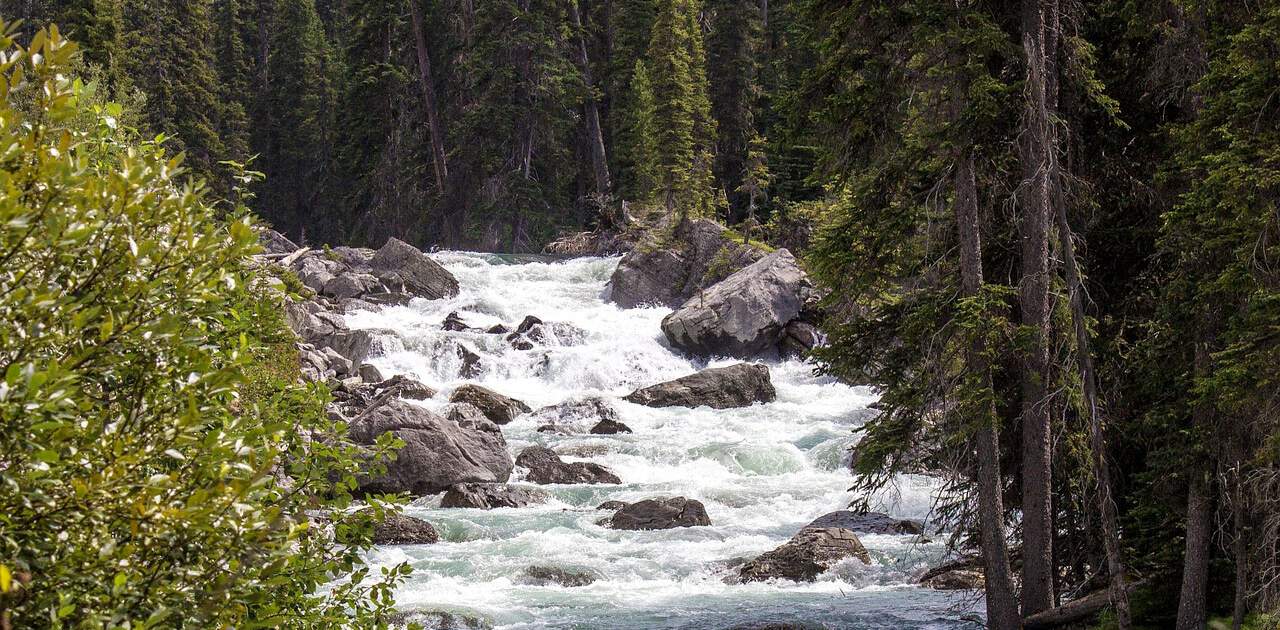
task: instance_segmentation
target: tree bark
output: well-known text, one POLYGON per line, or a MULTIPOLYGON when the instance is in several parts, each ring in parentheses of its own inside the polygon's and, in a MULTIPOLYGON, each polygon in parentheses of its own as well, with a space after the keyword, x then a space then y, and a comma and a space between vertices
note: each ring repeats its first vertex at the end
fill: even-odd
POLYGON ((611 183, 598 106, 596 99, 585 35, 577 0, 572 0, 568 3, 572 23, 578 35, 577 60, 588 90, 588 97, 584 104, 586 124, 592 162, 596 193, 600 195, 608 195, 611 191, 611 183))
MULTIPOLYGON (((1003 486, 1001 479, 998 422, 993 402, 988 402, 982 410, 982 423, 975 434, 978 474, 979 514, 985 578, 985 592, 989 627, 995 630, 1021 629, 1021 621, 1013 587, 1004 525, 1003 486)), ((962 289, 964 297, 975 297, 980 293, 983 282, 982 258, 974 159, 971 153, 965 152, 958 161, 955 179, 955 217, 959 234, 962 289)), ((967 359, 969 369, 981 379, 980 386, 988 392, 994 391, 986 345, 981 336, 975 336, 971 343, 967 359)))
POLYGON ((1025 355, 1021 378, 1022 466, 1023 557, 1022 614, 1029 616, 1054 606, 1053 534, 1051 492, 1051 419, 1047 385, 1051 377, 1049 355, 1050 319, 1049 235, 1052 210, 1057 140, 1053 125, 1053 113, 1056 103, 1056 35, 1054 31, 1058 0, 1023 0, 1024 22, 1023 42, 1026 54, 1027 72, 1023 133, 1024 200, 1020 224, 1021 262, 1020 308, 1022 324, 1030 333, 1030 347, 1025 355))
POLYGON ((1206 607, 1208 564, 1211 521, 1211 508, 1210 483, 1206 472, 1197 470, 1193 474, 1188 491, 1184 564, 1176 626, 1177 630, 1204 630, 1206 622, 1206 607))
POLYGON ((408 0, 411 11, 411 19, 416 51, 420 81, 429 129, 434 171, 438 194, 442 195, 446 193, 446 183, 449 176, 442 129, 436 106, 436 99, 429 55, 419 0, 408 0))
POLYGON ((1103 539, 1111 585, 1112 601, 1120 630, 1128 630, 1132 625, 1125 568, 1121 554, 1116 504, 1113 499, 1110 467, 1106 457, 1107 450, 1097 390, 1096 374, 1084 309, 1084 290, 1074 247, 1072 232, 1066 217, 1065 206, 1059 197, 1056 212, 1057 225, 1070 297, 1070 307, 1077 349, 1077 360, 1082 383, 1082 396, 1088 420, 1092 467, 1098 485, 1097 498, 1103 539))
MULTIPOLYGON (((1211 531, 1211 482, 1209 476, 1210 465, 1206 457, 1192 463, 1188 490, 1184 558, 1184 562, 1176 626, 1176 630, 1200 630, 1205 627, 1209 550, 1211 531)), ((1197 378, 1207 375, 1210 364, 1208 343, 1202 339, 1195 344, 1194 371, 1197 378)), ((1192 413, 1192 427, 1201 428, 1211 426, 1213 411, 1208 404, 1198 403, 1192 413)), ((1204 326, 1203 334, 1209 337, 1208 326, 1204 326)))

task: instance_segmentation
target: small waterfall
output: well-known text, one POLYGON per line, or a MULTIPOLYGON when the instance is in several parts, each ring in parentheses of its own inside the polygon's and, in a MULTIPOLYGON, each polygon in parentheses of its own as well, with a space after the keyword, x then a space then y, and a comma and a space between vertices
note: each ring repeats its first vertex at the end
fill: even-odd
MULTIPOLYGON (((386 374, 405 373, 442 390, 428 405, 442 406, 454 388, 473 381, 538 407, 591 396, 609 397, 634 434, 568 436, 537 432, 538 421, 528 415, 502 428, 513 454, 532 444, 550 446, 568 461, 593 461, 611 468, 625 482, 620 486, 548 486, 555 499, 541 506, 487 511, 438 508, 439 499, 428 496, 405 510, 436 525, 445 541, 437 545, 379 548, 372 559, 376 565, 409 561, 416 571, 397 595, 402 607, 450 611, 483 617, 499 628, 723 628, 795 621, 828 628, 972 628, 981 608, 971 595, 954 596, 915 587, 911 580, 942 554, 941 543, 922 543, 909 536, 861 536, 874 564, 844 563, 811 584, 757 583, 731 586, 722 580, 736 563, 776 547, 817 516, 849 504, 848 447, 856 440, 850 430, 868 420, 875 392, 813 376, 811 367, 796 360, 770 364, 777 402, 740 409, 652 409, 618 400, 635 388, 682 376, 705 367, 669 350, 658 326, 667 309, 619 309, 603 299, 618 258, 585 258, 560 262, 444 251, 434 258, 456 275, 463 289, 458 297, 348 315, 351 327, 394 329, 404 349, 372 361, 386 374), (605 500, 629 501, 680 494, 704 502, 713 526, 647 532, 615 531, 595 524, 607 514, 593 508, 605 500), (532 350, 516 350, 501 335, 440 329, 444 318, 456 311, 470 327, 514 326, 530 314, 548 323, 551 333, 532 350), (584 570, 599 576, 593 584, 572 588, 527 584, 520 575, 533 564, 584 570), (460 344, 481 357, 480 371, 471 378, 461 376, 460 344)), ((926 518, 935 485, 927 477, 906 477, 877 501, 880 509, 897 517, 926 518)), ((522 481, 519 467, 511 481, 522 481)))

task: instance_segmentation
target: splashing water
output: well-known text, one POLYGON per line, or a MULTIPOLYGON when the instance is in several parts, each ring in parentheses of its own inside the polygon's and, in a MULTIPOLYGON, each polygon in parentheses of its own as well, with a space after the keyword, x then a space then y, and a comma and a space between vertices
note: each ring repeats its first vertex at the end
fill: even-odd
MULTIPOLYGON (((479 617, 503 629, 560 628, 599 629, 720 628, 789 622, 836 629, 981 627, 981 607, 974 596, 941 593, 913 586, 912 579, 942 555, 941 544, 916 542, 911 536, 861 535, 874 563, 845 562, 808 584, 777 582, 731 585, 724 582, 736 563, 777 547, 814 518, 849 504, 848 447, 857 440, 850 430, 868 420, 875 392, 814 376, 810 366, 796 360, 769 364, 778 399, 770 404, 727 410, 642 407, 618 399, 636 388, 686 375, 706 366, 672 352, 658 327, 666 308, 619 309, 603 300, 618 258, 582 258, 563 262, 447 251, 434 256, 460 280, 458 297, 348 315, 351 327, 394 329, 403 348, 372 361, 384 374, 405 373, 442 390, 428 406, 443 406, 454 387, 473 381, 537 407, 595 396, 608 398, 635 433, 605 436, 538 433, 539 420, 527 415, 502 428, 513 455, 533 443, 552 447, 568 461, 595 461, 616 472, 624 484, 543 486, 555 496, 548 504, 490 511, 439 508, 439 497, 420 499, 405 512, 432 522, 442 534, 441 544, 380 547, 370 560, 379 566, 408 561, 415 571, 396 596, 402 608, 449 611, 479 617), (698 499, 705 504, 713 526, 653 531, 615 531, 595 524, 610 513, 593 509, 604 500, 630 501, 677 495, 698 499), (501 335, 440 329, 446 315, 456 310, 471 327, 512 326, 531 314, 551 324, 552 334, 533 350, 517 351, 501 335), (529 584, 521 578, 525 567, 547 565, 593 573, 598 580, 575 588, 529 584), (459 343, 482 356, 482 372, 470 380, 460 377, 459 343)), ((928 478, 907 476, 874 503, 896 517, 925 518, 935 486, 928 478)), ((511 481, 520 483, 522 472, 518 467, 511 481)))

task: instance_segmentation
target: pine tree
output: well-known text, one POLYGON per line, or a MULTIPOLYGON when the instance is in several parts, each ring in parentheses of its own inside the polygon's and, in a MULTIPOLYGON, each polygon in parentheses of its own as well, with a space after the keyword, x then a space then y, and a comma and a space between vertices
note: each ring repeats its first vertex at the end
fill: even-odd
POLYGON ((215 33, 209 0, 176 0, 172 2, 126 2, 123 14, 124 31, 121 56, 128 78, 147 95, 146 113, 150 127, 155 131, 169 134, 174 147, 186 152, 188 165, 198 174, 209 178, 216 188, 224 190, 230 185, 218 162, 227 158, 226 146, 218 135, 222 105, 219 94, 214 52, 215 33))
POLYGON ((258 131, 255 149, 262 153, 261 166, 267 177, 259 192, 262 207, 291 233, 298 234, 307 226, 322 232, 326 230, 317 210, 325 190, 323 174, 329 166, 329 147, 334 144, 331 116, 334 110, 328 72, 330 52, 327 47, 327 40, 313 0, 277 0, 266 73, 269 78, 268 91, 262 95, 264 116, 255 122, 258 131))
POLYGON ((695 59, 694 54, 702 51, 700 28, 697 23, 694 0, 663 0, 653 27, 653 33, 649 48, 650 75, 655 102, 654 117, 658 132, 655 144, 657 159, 656 170, 660 192, 657 196, 669 211, 679 211, 681 216, 705 214, 711 200, 709 133, 713 129, 705 90, 706 81, 701 59, 695 59))
POLYGON ((763 144, 753 147, 751 142, 760 135, 754 125, 758 96, 758 52, 762 44, 762 18, 760 6, 756 0, 718 0, 708 5, 714 16, 709 48, 708 68, 717 81, 711 82, 713 110, 718 130, 715 172, 718 180, 729 191, 730 221, 739 220, 754 212, 756 200, 740 190, 752 150, 762 153, 767 149, 763 144))

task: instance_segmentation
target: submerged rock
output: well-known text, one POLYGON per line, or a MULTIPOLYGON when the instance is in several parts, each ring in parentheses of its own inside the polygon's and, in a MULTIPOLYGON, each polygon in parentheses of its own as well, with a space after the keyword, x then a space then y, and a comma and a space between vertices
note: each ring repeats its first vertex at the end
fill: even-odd
POLYGON ((711 368, 674 380, 639 389, 623 398, 627 401, 652 407, 682 406, 687 407, 708 406, 717 409, 722 409, 747 406, 757 402, 771 402, 777 397, 766 365, 741 363, 721 368, 711 368))
POLYGON ((784 249, 770 254, 684 302, 679 308, 662 320, 662 331, 673 347, 700 357, 727 356, 748 358, 777 353, 788 324, 800 315, 810 288, 807 278, 790 253, 784 249))
POLYGON ((544 422, 539 427, 539 432, 549 432, 570 435, 586 432, 590 426, 602 424, 606 422, 618 423, 618 414, 610 402, 598 397, 592 397, 584 399, 568 401, 540 408, 533 413, 535 419, 544 422))
POLYGON ((550 566, 535 565, 526 568, 522 575, 529 581, 537 585, 555 584, 565 587, 578 587, 587 585, 595 582, 597 578, 589 572, 572 570, 558 567, 550 566))
POLYGON ((406 492, 413 495, 434 494, 461 482, 506 482, 514 466, 500 429, 490 422, 468 426, 441 416, 422 407, 397 399, 391 399, 367 410, 351 422, 349 436, 357 444, 371 444, 381 435, 389 432, 405 442, 405 446, 396 453, 395 459, 382 462, 386 467, 385 474, 360 478, 360 493, 391 493, 406 492))
POLYGON ((817 576, 831 568, 836 563, 847 558, 856 558, 867 564, 871 562, 870 557, 853 531, 840 528, 805 528, 784 544, 744 564, 739 570, 739 578, 743 581, 759 581, 776 578, 781 578, 797 581, 814 581, 817 576))
POLYGON ((450 398, 450 402, 470 404, 481 410, 487 418, 497 424, 507 424, 523 413, 528 413, 532 410, 528 405, 520 401, 500 394, 482 386, 467 383, 454 391, 450 398))
POLYGON ((549 498, 550 494, 538 488, 515 486, 505 484, 463 483, 451 486, 442 499, 441 508, 465 508, 488 509, 506 507, 517 508, 543 502, 549 498))
POLYGON ((408 628, 410 624, 417 624, 425 630, 492 630, 493 625, 476 615, 446 611, 405 611, 394 613, 389 621, 390 627, 396 630, 403 630, 408 628))
POLYGON ((610 500, 602 503, 596 507, 597 510, 610 511, 616 511, 630 505, 626 502, 615 500, 610 500))
POLYGON ((848 510, 840 510, 823 515, 808 524, 805 528, 827 528, 831 527, 847 529, 859 533, 899 535, 919 535, 924 533, 923 526, 919 521, 905 519, 899 519, 880 513, 869 512, 861 513, 848 510))
POLYGON ((655 530, 697 526, 710 526, 711 522, 701 502, 683 497, 673 497, 664 499, 649 499, 626 505, 618 509, 608 523, 611 528, 622 530, 655 530))
POLYGON ((591 428, 589 432, 592 434, 603 435, 608 435, 624 433, 633 433, 632 429, 625 424, 614 420, 605 419, 601 421, 591 428))
POLYGON ((527 480, 540 484, 621 484, 620 478, 605 467, 598 464, 587 462, 565 462, 553 451, 545 447, 531 446, 522 451, 516 458, 516 464, 529 469, 527 480))

